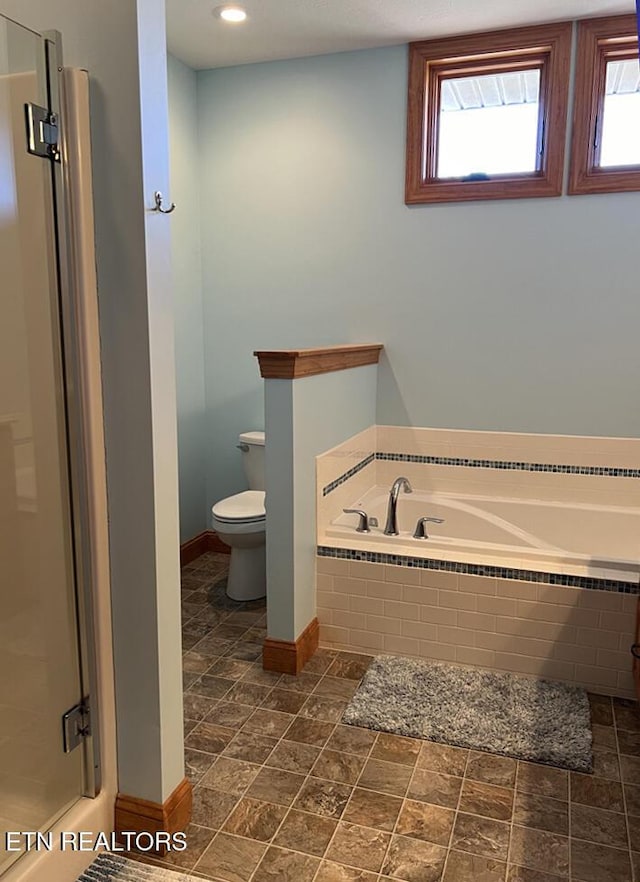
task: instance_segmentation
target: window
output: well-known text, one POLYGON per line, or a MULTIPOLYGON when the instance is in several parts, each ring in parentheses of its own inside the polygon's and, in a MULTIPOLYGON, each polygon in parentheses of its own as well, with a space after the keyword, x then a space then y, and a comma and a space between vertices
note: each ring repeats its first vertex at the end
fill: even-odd
POLYGON ((570 22, 414 43, 410 45, 407 141, 406 203, 414 203, 561 195, 572 28, 570 22))
POLYGON ((573 194, 640 190, 640 70, 636 16, 631 15, 580 21, 578 31, 578 47, 569 192, 573 194))

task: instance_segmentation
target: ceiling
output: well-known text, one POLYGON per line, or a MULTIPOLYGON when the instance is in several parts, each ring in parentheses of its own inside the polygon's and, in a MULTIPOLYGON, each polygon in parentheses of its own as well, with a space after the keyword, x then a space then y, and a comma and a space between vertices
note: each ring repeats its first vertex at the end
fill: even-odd
POLYGON ((234 0, 248 12, 248 21, 237 25, 225 23, 211 13, 225 0, 166 0, 169 51, 194 69, 204 69, 362 49, 408 42, 412 40, 528 24, 593 16, 634 12, 634 0, 454 0, 234 0))

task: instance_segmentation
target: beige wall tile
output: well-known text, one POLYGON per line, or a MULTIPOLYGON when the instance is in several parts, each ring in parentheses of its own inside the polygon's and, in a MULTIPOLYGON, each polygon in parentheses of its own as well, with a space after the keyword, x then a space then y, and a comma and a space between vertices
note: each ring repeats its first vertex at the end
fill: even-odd
POLYGON ((389 617, 418 621, 420 618, 420 609, 418 605, 395 601, 384 600, 384 614, 389 617))
POLYGON ((447 608, 470 610, 472 611, 476 609, 476 595, 469 592, 440 590, 438 601, 439 606, 447 608))
POLYGON ((349 561, 349 575, 354 578, 373 580, 384 579, 384 565, 365 561, 349 561))
POLYGON ((373 581, 366 581, 366 592, 368 596, 377 597, 392 600, 398 600, 402 593, 401 587, 396 583, 373 581))
POLYGON ((606 631, 598 629, 578 628, 577 644, 615 650, 619 649, 619 634, 616 632, 606 631))
POLYGON ((400 619, 383 616, 376 616, 368 615, 366 618, 366 628, 370 631, 385 634, 400 635, 402 632, 402 623, 400 619))
POLYGON ((421 569, 386 565, 384 567, 384 577, 387 582, 399 583, 409 585, 420 585, 421 569))
POLYGON ((597 649, 597 666, 600 667, 622 671, 626 669, 630 669, 632 665, 632 657, 629 651, 615 651, 604 649, 597 649))
POLYGON ((438 639, 438 630, 436 625, 417 621, 403 621, 401 631, 403 636, 415 638, 425 641, 433 640, 434 641, 438 639))
POLYGON ((512 598, 506 598, 494 596, 481 595, 477 597, 477 611, 495 615, 510 616, 515 616, 517 609, 517 601, 512 598))
POLYGON ((367 618, 365 614, 361 613, 355 613, 342 610, 333 609, 332 618, 332 624, 343 628, 367 630, 367 618))
POLYGON ((316 594, 317 602, 318 607, 333 609, 349 610, 349 595, 332 592, 327 592, 318 590, 316 594))
POLYGON ((585 684, 600 686, 607 686, 614 689, 617 685, 618 675, 616 671, 594 666, 580 665, 579 663, 576 667, 576 678, 578 682, 585 684))
POLYGON ((382 634, 368 631, 350 630, 350 646, 356 649, 360 648, 368 650, 383 650, 383 638, 382 634))
POLYGON ((420 655, 426 658, 430 658, 442 661, 456 661, 456 648, 454 645, 438 643, 431 641, 420 641, 420 655))
POLYGON ((438 590, 435 588, 431 588, 409 585, 403 585, 402 600, 409 603, 415 603, 423 605, 437 605, 438 601, 438 590))
POLYGON ((439 588, 450 590, 457 590, 460 578, 457 573, 443 571, 425 570, 421 570, 421 584, 426 587, 439 588))
POLYGON ((458 619, 457 623, 459 627, 467 629, 474 629, 482 631, 486 631, 495 632, 496 628, 496 620, 495 616, 474 612, 461 611, 458 612, 458 619))
POLYGON ((612 612, 621 611, 623 607, 623 599, 624 595, 614 592, 601 591, 595 590, 587 590, 581 592, 579 596, 579 606, 587 609, 608 611, 612 612))
POLYGON ((419 640, 400 636, 384 635, 383 640, 383 644, 385 651, 402 655, 414 656, 419 654, 419 640))
POLYGON ((469 591, 477 594, 497 595, 498 580, 493 578, 460 574, 458 577, 458 587, 461 592, 469 591))
POLYGON ((384 602, 382 599, 367 597, 369 596, 349 595, 349 609, 354 612, 360 612, 375 615, 384 615, 384 602))
POLYGON ((630 621, 632 617, 630 613, 602 612, 600 620, 600 626, 604 629, 615 631, 624 631, 628 629, 630 621))
POLYGON ((438 625, 438 641, 442 643, 454 644, 462 646, 473 647, 476 645, 476 632, 455 627, 442 626, 438 625))
POLYGON ((553 653, 553 657, 562 660, 577 663, 584 665, 595 665, 598 651, 595 647, 566 644, 562 642, 558 642, 554 644, 553 653))
POLYGON ((457 624, 457 610, 453 609, 429 606, 421 607, 420 613, 420 617, 423 622, 453 626, 457 624))
POLYGON ((495 653, 489 650, 476 648, 457 646, 455 650, 455 660, 461 664, 474 665, 493 668, 495 665, 495 653))
POLYGON ((521 618, 497 617, 496 622, 496 631, 499 633, 538 638, 546 640, 561 640, 566 643, 575 644, 577 640, 577 628, 563 623, 553 623, 537 621, 532 618, 525 619, 521 618))
POLYGON ((348 574, 348 561, 346 561, 334 558, 317 556, 317 574, 335 574, 340 576, 348 574))
POLYGON ((334 577, 333 588, 334 593, 346 595, 349 594, 354 594, 365 595, 367 583, 363 580, 357 579, 353 579, 348 577, 335 575, 334 577))
POLYGON ((347 645, 349 638, 349 632, 346 628, 336 627, 332 625, 322 625, 321 622, 320 637, 321 640, 329 643, 337 642, 347 645))
POLYGON ((316 577, 316 586, 318 590, 329 591, 333 591, 334 586, 333 583, 333 576, 328 574, 322 573, 318 573, 316 577))
POLYGON ((520 600, 528 600, 533 601, 537 599, 537 586, 535 583, 510 580, 497 579, 497 592, 498 596, 513 598, 520 600))

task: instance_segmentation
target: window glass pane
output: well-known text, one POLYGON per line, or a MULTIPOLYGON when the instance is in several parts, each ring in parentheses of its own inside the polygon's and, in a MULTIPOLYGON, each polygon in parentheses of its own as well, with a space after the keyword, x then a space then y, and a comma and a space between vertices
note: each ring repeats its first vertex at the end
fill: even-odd
POLYGON ((640 63, 636 58, 619 61, 607 62, 604 107, 601 135, 600 166, 605 167, 628 165, 640 165, 640 63))
POLYGON ((534 172, 538 169, 538 135, 540 70, 532 70, 447 79, 442 81, 440 106, 437 169, 437 178, 461 177, 534 172))

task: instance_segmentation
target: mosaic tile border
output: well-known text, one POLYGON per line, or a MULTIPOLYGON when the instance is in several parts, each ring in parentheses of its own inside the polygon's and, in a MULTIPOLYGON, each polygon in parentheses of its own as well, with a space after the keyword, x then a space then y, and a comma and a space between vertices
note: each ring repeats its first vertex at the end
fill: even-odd
POLYGON ((372 453, 363 460, 323 488, 322 493, 323 497, 325 497, 335 489, 343 484, 356 474, 362 470, 371 463, 375 461, 376 457, 376 453, 372 453))
POLYGON ((640 479, 640 468, 627 468, 596 466, 577 466, 565 464, 534 463, 521 461, 504 461, 397 453, 375 452, 325 486, 322 491, 323 498, 374 461, 389 461, 461 467, 566 474, 640 479))
POLYGON ((504 461, 409 454, 377 452, 375 456, 376 460, 391 461, 466 467, 473 468, 486 468, 493 469, 596 476, 633 478, 640 479, 640 468, 626 468, 595 466, 578 466, 563 464, 534 463, 519 461, 504 461))
POLYGON ((636 595, 640 593, 640 584, 633 582, 576 576, 567 574, 550 573, 495 566, 491 566, 382 553, 356 549, 348 549, 325 546, 317 546, 317 556, 423 569, 452 572, 460 574, 500 578, 508 580, 534 582, 545 584, 593 590, 599 590, 636 595))

